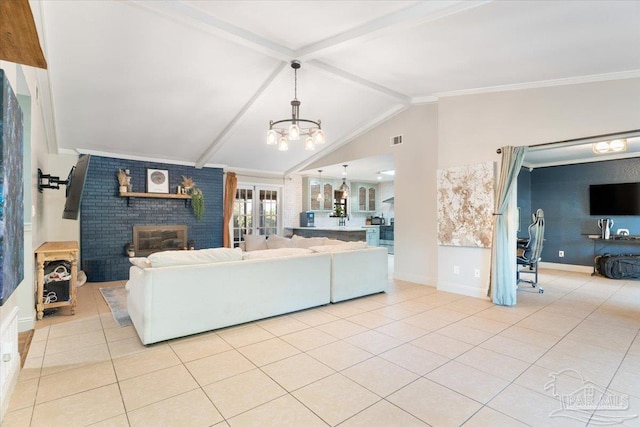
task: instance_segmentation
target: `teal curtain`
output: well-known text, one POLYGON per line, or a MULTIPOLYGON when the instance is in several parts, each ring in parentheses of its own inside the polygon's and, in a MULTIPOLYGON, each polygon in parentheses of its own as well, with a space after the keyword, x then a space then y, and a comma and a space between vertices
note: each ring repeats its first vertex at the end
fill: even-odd
POLYGON ((500 176, 496 193, 494 212, 492 249, 491 258, 490 280, 488 295, 496 305, 512 306, 516 304, 517 287, 516 268, 517 225, 515 219, 516 201, 514 196, 517 183, 517 177, 523 162, 527 147, 518 147, 506 146, 501 148, 501 163, 500 176))

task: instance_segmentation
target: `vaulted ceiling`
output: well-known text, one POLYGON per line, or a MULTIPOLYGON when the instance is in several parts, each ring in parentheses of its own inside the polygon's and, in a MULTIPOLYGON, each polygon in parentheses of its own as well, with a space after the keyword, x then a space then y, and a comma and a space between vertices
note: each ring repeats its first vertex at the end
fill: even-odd
POLYGON ((204 165, 226 165, 242 170, 287 173, 304 170, 311 162, 414 103, 432 102, 441 96, 482 91, 640 76, 640 1, 164 1, 59 1, 31 1, 49 68, 47 92, 55 121, 54 148, 133 156, 204 165), (288 63, 294 58, 303 62, 298 74, 298 98, 301 102, 301 118, 321 119, 328 141, 314 152, 305 151, 300 142, 284 153, 264 143, 269 121, 290 118, 294 75, 288 63))

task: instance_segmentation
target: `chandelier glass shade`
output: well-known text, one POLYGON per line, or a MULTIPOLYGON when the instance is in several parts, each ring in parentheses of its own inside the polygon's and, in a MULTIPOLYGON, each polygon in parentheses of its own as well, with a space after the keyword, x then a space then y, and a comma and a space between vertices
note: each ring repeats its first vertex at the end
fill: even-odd
POLYGON ((300 118, 300 106, 301 102, 297 99, 297 71, 301 66, 299 61, 293 60, 290 67, 294 69, 294 98, 291 102, 292 112, 291 118, 274 121, 272 119, 269 124, 269 129, 267 133, 267 145, 277 145, 280 151, 287 151, 289 147, 289 141, 299 141, 303 136, 305 150, 310 151, 315 150, 315 146, 321 144, 325 144, 325 134, 321 127, 321 120, 314 121, 300 118))

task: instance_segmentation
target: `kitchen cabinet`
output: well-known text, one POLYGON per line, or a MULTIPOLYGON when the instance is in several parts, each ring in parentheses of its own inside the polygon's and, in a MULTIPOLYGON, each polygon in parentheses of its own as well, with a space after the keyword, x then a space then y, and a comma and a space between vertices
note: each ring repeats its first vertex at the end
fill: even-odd
POLYGON ((367 233, 366 236, 366 242, 368 246, 379 246, 380 244, 380 226, 363 226, 364 230, 365 228, 367 233))
POLYGON ((376 212, 377 188, 377 184, 357 183, 352 184, 352 207, 355 212, 376 212))
POLYGON ((329 212, 333 210, 333 199, 335 184, 333 180, 322 180, 322 182, 317 178, 306 177, 303 181, 303 196, 304 210, 309 211, 325 211, 329 212), (322 197, 319 201, 318 196, 321 192, 322 197))

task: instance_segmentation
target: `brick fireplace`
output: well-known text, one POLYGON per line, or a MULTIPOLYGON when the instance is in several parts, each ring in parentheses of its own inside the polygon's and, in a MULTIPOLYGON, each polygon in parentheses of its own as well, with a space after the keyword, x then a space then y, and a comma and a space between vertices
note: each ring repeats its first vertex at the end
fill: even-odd
MULTIPOLYGON (((195 249, 222 247, 223 213, 223 171, 219 168, 208 168, 196 169, 192 166, 92 156, 91 162, 86 180, 80 215, 80 227, 81 265, 90 282, 104 282, 128 279, 131 265, 125 247, 133 243, 133 228, 137 226, 163 226, 183 225, 188 228, 188 237, 186 233, 182 244, 174 242, 174 246, 186 247, 191 239, 195 240, 193 245, 195 249), (129 169, 131 173, 133 192, 146 192, 146 176, 148 168, 169 170, 169 188, 174 188, 182 181, 182 175, 192 177, 204 194, 205 200, 205 217, 201 220, 196 220, 190 205, 179 199, 119 197, 116 175, 118 169, 129 169)), ((144 248, 141 253, 136 252, 136 256, 144 256, 144 248)))
POLYGON ((188 228, 187 225, 154 225, 150 226, 133 226, 133 240, 136 256, 146 256, 156 252, 168 250, 179 250, 187 247, 188 228))

